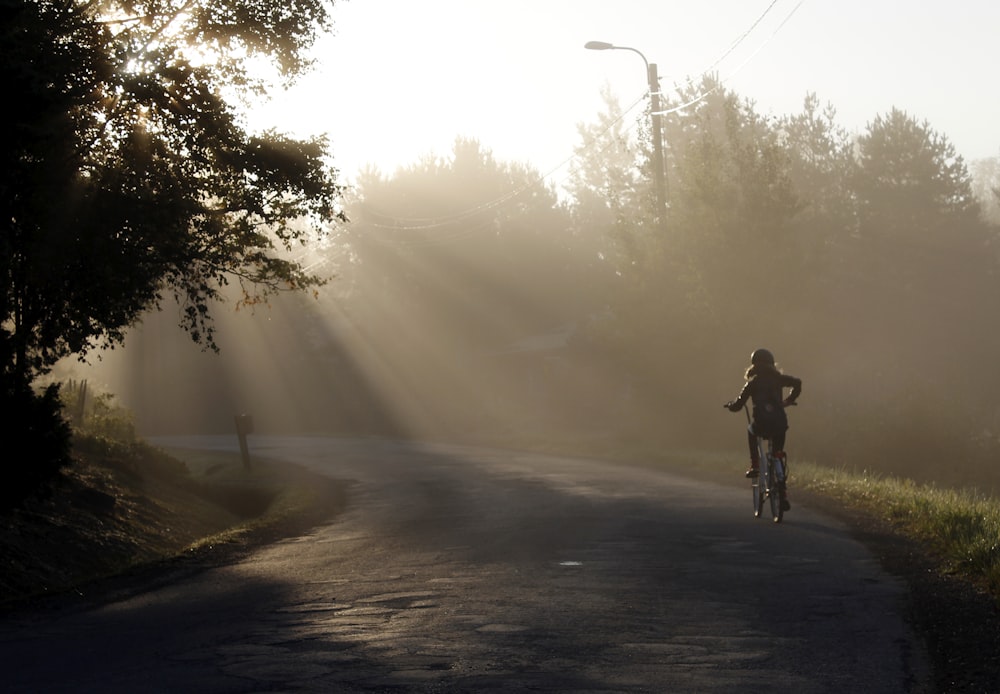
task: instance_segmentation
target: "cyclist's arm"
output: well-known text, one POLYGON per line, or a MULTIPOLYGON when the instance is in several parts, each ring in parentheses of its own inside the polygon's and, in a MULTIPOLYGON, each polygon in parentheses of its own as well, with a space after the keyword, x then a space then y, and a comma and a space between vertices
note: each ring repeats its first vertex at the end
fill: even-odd
POLYGON ((794 403, 801 393, 802 385, 801 379, 787 375, 782 375, 782 385, 791 389, 789 396, 785 400, 786 406, 794 403))
POLYGON ((726 407, 734 412, 738 411, 743 408, 750 396, 750 383, 746 382, 737 399, 727 403, 726 407))

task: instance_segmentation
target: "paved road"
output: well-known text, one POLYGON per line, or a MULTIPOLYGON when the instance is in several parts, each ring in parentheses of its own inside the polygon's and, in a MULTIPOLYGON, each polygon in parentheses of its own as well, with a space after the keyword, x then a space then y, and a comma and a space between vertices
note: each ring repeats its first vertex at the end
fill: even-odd
MULTIPOLYGON (((747 492, 685 480, 665 473, 569 459, 472 448, 326 439, 254 437, 253 454, 297 463, 352 482, 348 508, 329 524, 305 535, 262 548, 240 562, 185 576, 181 582, 155 585, 112 604, 20 615, 0 624, 4 692, 271 692, 518 692, 920 692, 925 678, 921 648, 898 613, 904 588, 832 519, 797 506, 780 525, 751 517, 747 492)), ((197 447, 231 447, 230 437, 171 441, 197 447)))

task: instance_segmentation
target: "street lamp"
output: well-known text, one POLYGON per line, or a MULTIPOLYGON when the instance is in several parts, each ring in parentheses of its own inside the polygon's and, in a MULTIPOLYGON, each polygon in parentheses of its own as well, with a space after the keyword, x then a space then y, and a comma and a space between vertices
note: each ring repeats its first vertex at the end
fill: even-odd
POLYGON ((643 53, 635 48, 624 46, 617 46, 610 43, 599 41, 590 41, 585 44, 585 49, 596 50, 624 50, 631 51, 639 55, 645 62, 648 85, 651 101, 652 136, 654 151, 654 170, 657 205, 657 215, 660 225, 664 225, 665 215, 665 177, 660 106, 660 90, 656 64, 648 61, 643 53))

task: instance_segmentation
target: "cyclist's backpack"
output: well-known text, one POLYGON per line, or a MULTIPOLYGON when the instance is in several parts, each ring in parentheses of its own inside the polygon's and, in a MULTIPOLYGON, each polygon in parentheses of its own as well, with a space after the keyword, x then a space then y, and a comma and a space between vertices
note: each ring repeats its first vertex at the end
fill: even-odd
POLYGON ((757 377, 752 389, 754 430, 758 436, 769 437, 784 431, 788 428, 787 419, 782 402, 782 389, 780 383, 773 379, 757 377))

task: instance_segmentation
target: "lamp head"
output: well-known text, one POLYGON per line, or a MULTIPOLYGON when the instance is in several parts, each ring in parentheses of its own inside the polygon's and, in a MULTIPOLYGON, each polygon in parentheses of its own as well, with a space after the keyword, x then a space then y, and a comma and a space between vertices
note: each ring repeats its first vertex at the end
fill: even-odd
POLYGON ((614 45, 610 43, 599 41, 590 41, 585 44, 585 49, 598 50, 604 50, 613 49, 614 45))

